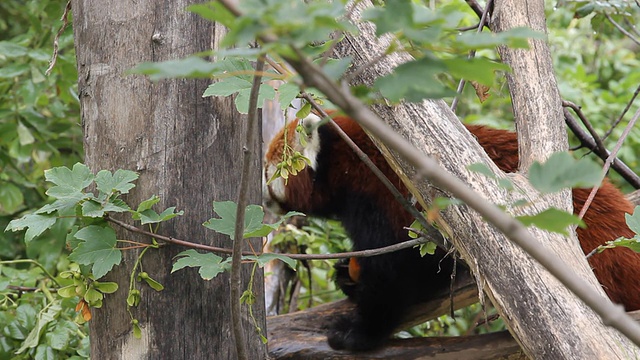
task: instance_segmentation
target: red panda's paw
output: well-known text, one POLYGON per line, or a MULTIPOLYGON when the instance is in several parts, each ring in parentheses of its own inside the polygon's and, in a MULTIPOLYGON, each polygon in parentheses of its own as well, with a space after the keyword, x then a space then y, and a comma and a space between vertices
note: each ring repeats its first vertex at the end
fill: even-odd
POLYGON ((349 316, 341 316, 333 323, 327 335, 328 339, 328 344, 335 350, 364 351, 372 350, 383 345, 390 335, 387 331, 379 331, 363 326, 362 322, 349 316))

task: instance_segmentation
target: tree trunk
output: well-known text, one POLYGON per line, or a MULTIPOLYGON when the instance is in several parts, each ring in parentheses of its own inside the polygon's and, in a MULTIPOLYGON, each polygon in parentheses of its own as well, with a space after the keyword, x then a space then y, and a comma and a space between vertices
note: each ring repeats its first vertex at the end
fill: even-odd
MULTIPOLYGON (((156 193, 161 199, 159 210, 174 205, 185 214, 159 227, 161 233, 215 246, 232 247, 228 237, 206 230, 201 224, 213 216, 212 201, 237 200, 239 165, 247 129, 245 119, 235 112, 231 99, 201 98, 210 81, 188 79, 166 80, 153 83, 143 76, 124 73, 140 62, 176 59, 216 47, 224 29, 184 10, 191 2, 182 0, 142 0, 134 2, 73 0, 74 28, 87 165, 93 170, 122 168, 137 171, 140 175, 137 186, 127 199, 134 206, 156 193)), ((159 293, 141 283, 136 284, 142 292, 141 305, 131 308, 132 316, 139 320, 142 331, 142 339, 134 338, 126 301, 129 277, 138 251, 123 251, 123 263, 108 275, 108 280, 118 282, 120 291, 106 297, 103 307, 94 311, 94 317, 91 321, 91 351, 93 359, 234 359, 235 351, 230 328, 229 274, 222 274, 210 281, 203 281, 193 268, 170 273, 175 254, 186 249, 173 246, 147 251, 142 261, 143 269, 166 287, 159 293)), ((265 359, 266 350, 244 308, 243 328, 250 359, 265 359)), ((258 271, 253 279, 257 300, 253 306, 259 326, 264 329, 263 285, 262 272, 258 271)), ((260 203, 260 156, 255 156, 249 198, 250 203, 260 203)), ((117 229, 118 238, 150 243, 148 239, 117 229)), ((252 265, 243 265, 243 286, 247 285, 252 265)), ((260 147, 257 141, 248 148, 259 155, 260 147)))
MULTIPOLYGON (((602 359, 627 358, 636 348, 616 332, 605 327, 597 316, 527 254, 486 223, 483 218, 466 206, 454 206, 443 211, 438 225, 452 240, 475 274, 481 290, 488 294, 526 353, 533 358, 558 359, 602 359)), ((496 174, 500 173, 477 143, 464 128, 443 101, 425 101, 420 104, 405 104, 395 107, 378 106, 375 110, 391 127, 424 153, 436 159, 447 170, 494 203, 504 204, 515 201, 493 182, 480 175, 466 170, 469 164, 481 161, 491 167, 496 174)), ((360 73, 354 82, 370 84, 379 76, 387 74, 400 64, 409 60, 406 54, 391 54, 375 62, 388 49, 389 39, 376 40, 372 25, 361 22, 357 38, 346 34, 345 39, 335 50, 339 57, 352 56, 355 70, 366 65, 367 71, 360 73)), ((546 247, 557 253, 582 277, 589 280, 593 288, 604 295, 578 249, 576 241, 569 241, 561 236, 531 229, 531 233, 546 247)), ((536 200, 535 192, 519 174, 511 176, 516 186, 530 195, 528 200, 537 202, 528 211, 540 211, 549 205, 536 200)), ((435 197, 448 195, 426 181, 419 181, 416 187, 420 196, 428 202, 435 197)), ((390 153, 408 179, 417 179, 421 176, 403 159, 390 153)), ((364 1, 357 4, 353 13, 356 18, 368 2, 364 1)), ((555 205, 562 208, 562 199, 558 199, 555 205)))

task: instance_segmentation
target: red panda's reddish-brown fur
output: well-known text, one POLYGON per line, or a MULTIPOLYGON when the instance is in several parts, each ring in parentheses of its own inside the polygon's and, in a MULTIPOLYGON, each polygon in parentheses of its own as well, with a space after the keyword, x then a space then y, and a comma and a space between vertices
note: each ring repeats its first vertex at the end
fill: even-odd
MULTIPOLYGON (((318 131, 320 142, 316 168, 308 167, 296 176, 290 176, 284 188, 284 199, 274 199, 283 210, 297 210, 311 215, 337 218, 342 221, 353 240, 355 250, 374 248, 406 240, 407 234, 403 227, 411 224, 412 218, 329 126, 322 126, 318 131)), ((413 250, 358 260, 358 283, 346 289, 340 282, 340 273, 336 282, 358 305, 356 314, 350 319, 339 319, 329 333, 329 342, 332 347, 354 350, 365 350, 376 346, 390 334, 403 312, 385 309, 402 307, 429 296, 428 289, 432 292, 447 285, 452 264, 442 256, 419 258, 413 250)), ((606 179, 584 217, 587 228, 576 230, 582 248, 585 254, 609 240, 634 236, 625 223, 625 214, 633 212, 633 205, 606 179)), ((628 249, 609 249, 591 257, 589 262, 608 296, 615 302, 623 304, 628 311, 640 309, 640 255, 628 249)), ((516 172, 518 164, 517 136, 513 132, 469 125, 467 127, 497 166, 506 172, 516 172)), ((404 195, 408 196, 409 192, 359 125, 347 117, 338 116, 334 120, 404 195)), ((266 155, 267 167, 282 161, 283 129, 273 140, 266 155)), ((574 189, 574 211, 580 211, 591 189, 574 189)), ((297 121, 288 125, 288 141, 292 142, 297 121)), ((269 194, 273 198, 273 191, 268 187, 269 194)))
MULTIPOLYGON (((635 235, 626 225, 625 214, 633 212, 634 207, 615 186, 605 179, 583 219, 587 227, 577 229, 577 235, 583 252, 587 254, 607 241, 622 237, 630 238, 635 235)), ((625 248, 617 248, 606 250, 589 258, 589 262, 596 276, 611 300, 624 305, 627 311, 640 309, 640 254, 625 248)), ((479 143, 500 169, 506 172, 516 172, 518 164, 518 152, 517 135, 512 132, 479 126, 467 125, 468 130, 475 135, 479 143)), ((575 213, 580 212, 592 189, 573 189, 573 204, 575 213)))

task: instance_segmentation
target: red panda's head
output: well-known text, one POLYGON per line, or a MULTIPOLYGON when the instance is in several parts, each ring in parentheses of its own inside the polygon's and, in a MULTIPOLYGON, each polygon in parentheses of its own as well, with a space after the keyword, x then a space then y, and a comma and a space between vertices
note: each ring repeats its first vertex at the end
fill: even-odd
POLYGON ((317 165, 317 156, 320 150, 320 141, 317 128, 322 119, 315 114, 311 114, 301 120, 296 119, 283 127, 275 136, 269 145, 265 158, 263 177, 263 200, 265 207, 273 212, 278 213, 294 209, 304 211, 304 204, 308 203, 307 199, 311 192, 313 172, 317 165), (295 175, 290 173, 287 180, 279 176, 273 177, 279 169, 279 164, 287 160, 285 156, 290 157, 294 152, 298 152, 309 160, 308 165, 295 175))

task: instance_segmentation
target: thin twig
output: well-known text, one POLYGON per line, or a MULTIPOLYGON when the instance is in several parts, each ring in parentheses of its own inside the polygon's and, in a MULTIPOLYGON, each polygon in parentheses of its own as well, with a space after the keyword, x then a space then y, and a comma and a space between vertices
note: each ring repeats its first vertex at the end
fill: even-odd
POLYGON ((476 14, 479 17, 477 18, 481 18, 484 12, 484 10, 480 4, 475 0, 465 0, 466 2, 476 14))
MULTIPOLYGON (((477 33, 481 33, 484 27, 487 23, 488 17, 489 12, 493 4, 493 0, 488 0, 485 8, 483 12, 479 23, 477 27, 477 33)), ((451 105, 451 110, 455 113, 458 104, 466 83, 466 79, 461 79, 459 83, 456 91, 457 95, 454 98, 451 105)), ((471 50, 468 55, 468 59, 474 58, 477 50, 471 50)))
POLYGON ((579 106, 572 102, 563 100, 561 105, 564 107, 569 107, 574 110, 574 111, 587 129, 589 133, 590 133, 596 144, 597 148, 596 153, 603 154, 607 151, 602 141, 597 133, 593 127, 584 114, 579 106))
POLYGON ((32 264, 36 266, 42 270, 46 276, 52 280, 55 284, 56 286, 61 287, 61 286, 56 279, 43 265, 36 261, 31 259, 18 259, 14 260, 10 260, 0 261, 0 265, 13 264, 26 264, 24 263, 32 264))
POLYGON ((230 279, 231 325, 235 341, 236 355, 239 360, 246 360, 248 359, 245 339, 243 333, 241 306, 242 278, 241 274, 242 270, 241 264, 242 258, 242 251, 244 243, 244 229, 245 209, 248 204, 248 199, 249 179, 252 171, 251 166, 253 159, 256 136, 258 119, 258 96, 262 78, 261 74, 264 68, 265 61, 263 56, 260 56, 256 64, 256 72, 253 78, 253 82, 249 99, 249 106, 246 143, 243 149, 243 163, 237 201, 236 218, 233 247, 230 279))
MULTIPOLYGON (((355 257, 370 257, 389 253, 417 246, 431 241, 431 239, 420 238, 413 239, 387 246, 373 249, 347 252, 332 254, 305 254, 283 253, 276 253, 280 256, 284 256, 296 260, 320 260, 341 259, 355 257)), ((232 254, 232 249, 211 246, 170 237, 155 233, 150 232, 107 216, 104 219, 110 222, 132 232, 143 235, 172 244, 205 251, 223 254, 232 254)), ((241 252, 245 256, 259 256, 268 253, 241 252)))
MULTIPOLYGON (((42 288, 38 287, 17 286, 13 285, 9 285, 8 284, 7 289, 22 292, 37 292, 42 291, 42 288)), ((47 290, 50 292, 56 292, 59 290, 56 288, 48 288, 47 290)))
MULTIPOLYGON (((571 114, 567 108, 563 108, 565 122, 570 129, 581 143, 581 145, 593 151, 605 162, 610 153, 606 148, 603 154, 598 152, 598 148, 593 139, 580 126, 575 118, 571 114)), ((619 159, 616 159, 612 164, 612 168, 619 174, 631 185, 636 189, 640 189, 640 177, 623 162, 619 159)))
POLYGON ((609 130, 603 135, 603 140, 607 138, 622 120, 632 105, 636 98, 640 92, 640 85, 639 85, 634 92, 631 98, 618 118, 611 126, 609 130))
MULTIPOLYGON (((603 179, 621 147, 624 141, 637 121, 640 116, 640 107, 634 115, 623 132, 621 136, 618 140, 614 148, 609 156, 605 162, 602 177, 603 179)), ((593 188, 588 197, 579 214, 579 218, 582 219, 594 198, 600 186, 599 184, 593 188)))
MULTIPOLYGON (((640 30, 639 32, 635 25, 636 24, 631 23, 626 16, 623 19, 626 25, 630 28, 632 32, 639 36, 640 36, 640 30)), ((639 5, 637 0, 636 3, 640 8, 640 3, 639 5)))
POLYGON ((608 21, 612 24, 622 33, 635 43, 640 46, 640 40, 637 38, 632 34, 625 29, 619 24, 606 12, 604 12, 604 14, 608 21))
POLYGON ((71 0, 69 0, 66 5, 61 20, 63 23, 61 27, 57 33, 54 39, 53 54, 48 67, 45 72, 45 75, 49 76, 51 72, 57 61, 58 56, 59 44, 59 40, 62 34, 68 25, 69 24, 68 17, 69 12, 71 9, 71 0))

